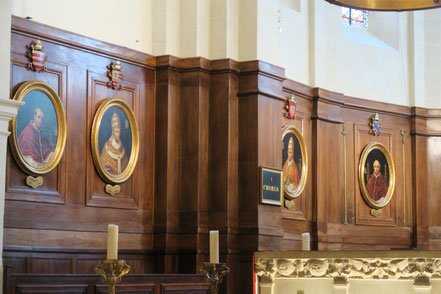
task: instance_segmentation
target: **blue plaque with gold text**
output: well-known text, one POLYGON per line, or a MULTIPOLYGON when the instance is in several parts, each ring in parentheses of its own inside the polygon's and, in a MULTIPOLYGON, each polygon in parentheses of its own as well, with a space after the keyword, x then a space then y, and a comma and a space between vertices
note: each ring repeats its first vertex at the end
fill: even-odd
POLYGON ((260 169, 260 199, 261 203, 268 204, 277 205, 281 205, 282 201, 283 193, 283 185, 282 181, 283 177, 283 170, 277 169, 261 166, 260 169))

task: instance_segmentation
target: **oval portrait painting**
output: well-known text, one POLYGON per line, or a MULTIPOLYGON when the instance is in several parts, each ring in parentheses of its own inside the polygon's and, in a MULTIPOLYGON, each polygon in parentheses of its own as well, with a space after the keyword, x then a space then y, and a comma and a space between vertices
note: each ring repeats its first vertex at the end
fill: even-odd
POLYGON ((367 145, 363 151, 360 163, 360 184, 363 197, 369 206, 377 209, 385 206, 390 200, 392 196, 395 183, 395 175, 394 168, 391 156, 385 146, 378 142, 374 142, 367 145))
POLYGON ((92 144, 93 156, 95 164, 99 173, 104 180, 113 183, 120 183, 126 180, 131 174, 136 164, 138 149, 138 127, 132 110, 126 103, 118 99, 105 99, 102 103, 97 111, 92 128, 92 144))
POLYGON ((282 158, 283 180, 285 196, 290 199, 294 198, 300 195, 304 188, 306 180, 308 167, 307 158, 307 152, 303 137, 299 131, 293 126, 289 126, 284 129, 282 139, 283 145, 282 158))
POLYGON ((14 98, 25 103, 24 105, 20 107, 16 118, 12 122, 12 147, 13 153, 19 165, 25 172, 36 175, 40 175, 50 172, 58 163, 63 152, 66 138, 66 123, 64 111, 59 97, 51 87, 43 82, 39 81, 29 81, 20 86, 14 98))

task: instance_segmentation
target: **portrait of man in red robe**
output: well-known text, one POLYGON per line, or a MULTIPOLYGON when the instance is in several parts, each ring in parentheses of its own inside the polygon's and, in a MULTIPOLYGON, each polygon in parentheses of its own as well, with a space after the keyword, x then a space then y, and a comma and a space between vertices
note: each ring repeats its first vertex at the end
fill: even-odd
POLYGON ((19 136, 18 141, 21 153, 26 161, 30 164, 36 166, 40 166, 46 163, 50 158, 53 153, 53 149, 52 149, 48 139, 42 131, 42 127, 43 123, 44 115, 43 111, 39 108, 35 108, 33 113, 33 117, 22 131, 19 136))
POLYGON ((369 178, 366 187, 369 196, 375 201, 381 200, 382 198, 386 196, 388 188, 388 184, 385 178, 381 173, 381 165, 379 161, 380 160, 375 160, 373 164, 373 173, 369 178))

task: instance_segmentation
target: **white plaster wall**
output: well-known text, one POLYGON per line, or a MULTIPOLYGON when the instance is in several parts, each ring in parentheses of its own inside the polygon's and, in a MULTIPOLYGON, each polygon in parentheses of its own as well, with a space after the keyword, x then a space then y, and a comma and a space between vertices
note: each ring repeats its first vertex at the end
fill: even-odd
POLYGON ((418 12, 404 12, 398 13, 370 12, 370 29, 365 31, 341 24, 341 8, 320 0, 131 0, 124 2, 113 0, 76 1, 58 0, 13 0, 13 14, 23 17, 30 16, 33 20, 112 43, 155 55, 171 54, 181 57, 203 56, 210 59, 231 58, 241 61, 259 59, 285 68, 286 77, 308 85, 340 92, 346 95, 404 105, 428 107, 441 107, 441 84, 436 76, 441 63, 441 9, 418 12))
POLYGON ((425 98, 424 105, 427 107, 440 107, 441 105, 441 52, 441 12, 440 8, 435 10, 429 10, 424 12, 424 25, 425 31, 424 37, 426 41, 425 44, 425 50, 423 53, 425 57, 424 63, 425 67, 425 98))
POLYGON ((13 14, 22 17, 31 17, 36 21, 83 35, 141 51, 151 53, 152 51, 152 0, 130 0, 126 1, 112 0, 77 0, 73 1, 67 0, 13 0, 13 14))
POLYGON ((285 0, 258 0, 258 16, 257 59, 263 60, 270 63, 284 67, 286 76, 302 83, 310 84, 310 73, 308 45, 309 40, 308 31, 308 0, 289 1, 285 0))
MULTIPOLYGON (((407 66, 407 57, 401 47, 397 50, 374 36, 371 32, 346 25, 341 22, 341 8, 319 0, 315 0, 315 69, 315 86, 343 93, 348 96, 352 96, 404 105, 408 105, 408 98, 406 93, 407 77, 406 64, 407 66)), ((402 44, 406 45, 407 32, 396 31, 402 41, 402 44)), ((406 19, 400 18, 400 25, 407 26, 406 19)))

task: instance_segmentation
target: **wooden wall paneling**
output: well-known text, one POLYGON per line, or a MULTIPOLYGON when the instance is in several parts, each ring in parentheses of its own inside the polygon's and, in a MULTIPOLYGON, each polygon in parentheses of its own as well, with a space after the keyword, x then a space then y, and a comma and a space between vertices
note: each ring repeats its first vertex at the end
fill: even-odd
POLYGON ((427 137, 416 133, 417 124, 420 118, 412 118, 412 156, 413 160, 412 169, 414 171, 413 184, 414 203, 415 223, 416 224, 415 231, 415 246, 419 248, 423 248, 427 249, 429 246, 429 233, 428 229, 429 225, 429 217, 428 215, 429 211, 427 189, 428 168, 426 163, 428 162, 427 141, 427 137))
POLYGON ((427 249, 437 249, 441 248, 440 235, 440 224, 438 214, 439 192, 439 181, 437 176, 440 170, 440 155, 439 157, 441 130, 441 110, 429 110, 413 107, 412 110, 411 130, 412 142, 412 151, 413 163, 412 161, 414 205, 413 210, 415 215, 414 219, 415 223, 414 236, 415 247, 427 249))
POLYGON ((199 249, 206 248, 208 241, 208 211, 209 137, 209 76, 208 71, 209 65, 208 60, 201 58, 181 59, 181 71, 180 76, 181 86, 180 93, 182 101, 181 112, 182 135, 180 139, 182 143, 180 174, 181 183, 179 197, 179 211, 180 233, 179 237, 180 251, 179 269, 179 273, 194 273, 198 271, 200 266, 206 259, 199 249))
MULTIPOLYGON (((107 285, 102 283, 102 278, 95 274, 91 275, 49 274, 17 274, 11 273, 10 268, 6 267, 6 275, 5 293, 9 294, 22 293, 86 293, 90 294, 103 293, 108 293, 107 289, 107 285)), ((140 293, 153 293, 157 294, 164 293, 209 293, 210 284, 206 280, 205 276, 201 275, 129 275, 124 276, 121 283, 116 286, 116 293, 129 293, 133 294, 140 293)))
MULTIPOLYGON (((220 261, 228 264, 231 270, 224 282, 231 293, 239 293, 238 252, 237 236, 238 232, 238 208, 239 204, 238 185, 238 169, 239 129, 238 118, 239 112, 237 92, 238 88, 238 63, 228 59, 211 61, 210 70, 210 82, 209 89, 210 93, 209 110, 209 170, 214 172, 209 172, 209 198, 208 219, 209 229, 220 229, 220 261)), ((208 261, 208 241, 203 248, 208 261)))
POLYGON ((382 127, 381 131, 381 136, 374 137, 373 135, 369 133, 370 128, 366 125, 355 125, 355 129, 354 144, 356 152, 354 156, 356 165, 353 167, 356 172, 355 183, 354 182, 356 193, 356 224, 392 226, 397 226, 396 211, 396 206, 397 194, 402 195, 396 191, 400 189, 400 186, 396 183, 401 183, 401 179, 398 175, 398 167, 400 166, 401 160, 398 161, 395 155, 395 144, 392 136, 393 130, 382 127), (382 213, 377 217, 375 217, 370 214, 371 209, 364 201, 360 191, 358 176, 358 168, 360 160, 360 157, 364 147, 368 144, 374 141, 379 142, 386 146, 391 154, 393 159, 396 172, 396 182, 394 194, 389 203, 389 204, 382 208, 382 213))
POLYGON ((259 194, 258 183, 259 179, 258 174, 258 129, 256 126, 258 119, 258 95, 249 90, 256 85, 255 77, 251 75, 244 75, 241 67, 241 73, 239 77, 238 93, 239 105, 239 182, 239 232, 238 241, 240 254, 239 255, 239 278, 241 282, 241 291, 244 293, 251 293, 253 285, 249 278, 252 274, 252 267, 251 265, 253 253, 258 247, 258 210, 259 194))
POLYGON ((316 215, 316 241, 313 237, 314 249, 323 250, 330 248, 336 249, 335 244, 341 244, 341 236, 338 234, 332 234, 332 230, 328 230, 328 223, 338 224, 342 223, 342 211, 344 211, 344 187, 343 174, 344 170, 343 150, 343 146, 341 138, 341 125, 343 122, 341 113, 341 109, 343 97, 341 94, 330 92, 316 87, 313 93, 314 97, 313 104, 313 111, 311 115, 313 122, 313 158, 311 168, 313 170, 314 200, 314 208, 316 215))
MULTIPOLYGON (((9 246, 5 246, 3 256, 4 264, 10 267, 12 273, 45 274, 95 274, 94 269, 98 261, 106 258, 106 251, 94 249, 74 249, 52 248, 41 248, 9 246)), ((135 274, 144 274, 154 272, 154 260, 150 252, 145 250, 119 250, 119 257, 127 262, 131 268, 130 275, 135 274)))
MULTIPOLYGON (((300 130, 304 138, 307 150, 309 166, 307 182, 304 190, 302 194, 294 200, 294 204, 293 208, 289 209, 285 207, 282 208, 282 216, 284 235, 283 251, 297 250, 301 250, 301 233, 306 232, 312 232, 312 207, 313 203, 312 194, 312 125, 311 117, 312 105, 312 99, 310 89, 299 83, 294 82, 290 80, 285 80, 283 86, 284 92, 283 97, 285 98, 294 95, 297 102, 297 113, 294 122, 284 117, 283 118, 283 126, 291 124, 300 130)), ((282 105, 281 113, 285 112, 284 106, 286 101, 282 105)), ((310 235, 314 238, 313 234, 310 235)))
POLYGON ((428 223, 429 227, 428 230, 430 241, 430 249, 441 249, 441 217, 439 213, 439 209, 441 206, 441 182, 438 177, 441 173, 441 136, 439 137, 429 137, 427 140, 427 154, 430 159, 428 162, 427 187, 428 203, 429 207, 428 216, 429 218, 428 223))
POLYGON ((181 113, 180 82, 179 73, 176 68, 171 66, 177 59, 169 56, 162 56, 157 58, 156 85, 156 101, 155 166, 154 235, 154 247, 155 251, 158 255, 157 270, 164 273, 173 273, 177 271, 177 254, 179 225, 178 206, 178 200, 180 181, 179 175, 181 152, 181 113))
MULTIPOLYGON (((7 166, 8 170, 6 181, 6 199, 17 200, 40 202, 55 203, 61 204, 66 202, 66 166, 65 155, 69 149, 66 143, 66 148, 58 166, 48 174, 43 176, 44 180, 43 186, 33 189, 25 185, 25 180, 28 175, 19 168, 10 151, 8 154, 7 166)), ((29 38, 14 35, 17 45, 12 48, 11 53, 11 99, 21 84, 26 81, 31 80, 41 80, 50 85, 59 96, 66 111, 67 99, 67 65, 61 64, 51 61, 45 62, 48 68, 47 72, 41 73, 37 73, 27 70, 28 59, 25 54, 27 53, 26 48, 30 42, 29 38)), ((46 44, 47 52, 53 53, 54 49, 52 44, 46 44)))
MULTIPOLYGON (((10 245, 75 248, 104 248, 108 223, 115 222, 121 225, 120 230, 123 237, 121 248, 144 249, 152 249, 152 206, 154 186, 154 131, 155 99, 153 90, 154 78, 150 56, 66 32, 33 22, 13 17, 12 22, 11 57, 11 81, 15 91, 17 83, 32 79, 39 79, 46 82, 57 91, 62 99, 67 119, 67 140, 64 154, 57 168, 45 177, 46 185, 33 191, 23 185, 22 176, 10 154, 8 156, 7 170, 8 182, 7 186, 11 188, 7 195, 5 219, 4 244, 10 245), (137 169, 133 175, 145 175, 142 184, 128 180, 144 194, 137 204, 138 209, 128 210, 126 205, 124 209, 119 210, 86 206, 86 184, 90 179, 87 175, 86 158, 90 156, 87 138, 90 132, 88 121, 91 115, 88 111, 88 71, 104 76, 107 70, 106 66, 116 57, 121 57, 128 90, 112 96, 128 93, 137 97, 133 105, 140 124, 141 146, 137 169), (39 38, 46 48, 48 72, 38 73, 27 70, 26 46, 39 38), (13 190, 18 188, 26 192, 17 193, 13 190), (66 204, 54 206, 53 203, 66 204), (12 181, 18 181, 16 186, 12 181)), ((102 83, 107 82, 108 78, 101 78, 102 83)), ((100 89, 107 93, 102 84, 100 89)))
MULTIPOLYGON (((89 71, 87 72, 88 80, 88 118, 87 155, 87 179, 87 196, 86 205, 91 206, 121 208, 130 209, 137 209, 139 201, 138 182, 138 178, 139 162, 137 162, 137 166, 128 180, 120 184, 121 192, 113 196, 108 195, 105 191, 106 182, 100 177, 96 170, 92 159, 91 140, 91 133, 93 121, 101 101, 107 98, 117 98, 122 100, 128 104, 134 112, 138 122, 140 119, 140 111, 139 106, 140 102, 139 83, 129 81, 130 76, 129 67, 122 63, 123 72, 126 76, 124 82, 124 89, 119 91, 108 88, 107 83, 109 79, 104 73, 100 74, 89 71)), ((140 136, 140 152, 144 150, 143 146, 148 146, 149 142, 142 141, 140 136)), ((142 135, 145 131, 143 125, 139 125, 139 131, 142 135)))

